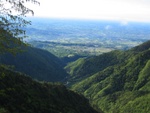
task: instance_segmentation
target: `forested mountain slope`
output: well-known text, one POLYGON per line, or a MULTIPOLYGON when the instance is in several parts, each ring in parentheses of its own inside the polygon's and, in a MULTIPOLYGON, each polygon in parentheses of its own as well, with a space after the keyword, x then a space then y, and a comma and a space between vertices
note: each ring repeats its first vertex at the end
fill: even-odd
POLYGON ((114 65, 120 63, 124 60, 125 54, 121 51, 116 50, 111 52, 110 52, 102 54, 103 55, 96 56, 89 58, 81 58, 76 61, 69 64, 65 67, 65 68, 69 74, 73 77, 73 80, 81 78, 79 79, 81 79, 89 76, 93 74, 106 68, 106 67, 114 65))
POLYGON ((63 68, 63 64, 60 59, 59 59, 47 51, 31 47, 27 46, 21 48, 22 52, 21 52, 16 55, 8 54, 1 54, 0 57, 0 63, 8 65, 14 66, 14 70, 21 72, 22 72, 31 76, 32 78, 45 81, 60 81, 64 80, 67 75, 66 71, 63 68))
POLYGON ((90 99, 91 103, 98 108, 102 109, 105 113, 150 113, 150 41, 148 41, 138 46, 126 51, 114 51, 96 57, 84 59, 80 65, 76 65, 79 63, 70 64, 70 68, 68 65, 67 69, 73 72, 72 76, 70 80, 71 89, 81 93, 85 95, 86 97, 90 99), (81 76, 78 79, 77 76, 81 76), (71 67, 76 67, 74 68, 71 67))
POLYGON ((6 69, 0 66, 0 113, 97 113, 89 104, 87 99, 86 99, 82 96, 69 90, 64 86, 60 84, 55 84, 44 82, 41 83, 34 81, 30 78, 23 74, 6 69))

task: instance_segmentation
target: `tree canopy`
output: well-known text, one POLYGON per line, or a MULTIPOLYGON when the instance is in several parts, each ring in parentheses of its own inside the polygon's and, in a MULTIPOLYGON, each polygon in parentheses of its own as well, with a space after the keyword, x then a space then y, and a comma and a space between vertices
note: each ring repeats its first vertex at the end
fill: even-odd
POLYGON ((29 3, 35 4, 39 4, 39 2, 35 0, 0 0, 0 48, 1 46, 0 51, 7 51, 12 52, 13 49, 17 49, 15 47, 13 48, 11 43, 18 44, 16 45, 21 44, 22 39, 26 37, 25 32, 26 31, 22 29, 27 25, 30 24, 30 21, 27 21, 25 18, 27 14, 32 13, 30 14, 34 15, 34 13, 32 9, 28 8, 26 4, 29 3), (18 40, 14 40, 14 36, 16 38, 18 38, 18 40))

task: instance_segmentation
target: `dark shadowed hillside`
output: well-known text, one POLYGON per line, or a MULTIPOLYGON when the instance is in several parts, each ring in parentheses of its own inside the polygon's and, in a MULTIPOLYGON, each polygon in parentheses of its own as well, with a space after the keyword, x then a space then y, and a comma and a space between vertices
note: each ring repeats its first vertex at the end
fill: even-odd
POLYGON ((135 47, 132 49, 130 50, 134 51, 137 51, 138 52, 150 49, 150 40, 140 45, 135 47))
POLYGON ((2 67, 0 67, 0 113, 97 113, 89 104, 87 99, 86 99, 82 96, 77 94, 72 91, 66 89, 66 87, 60 84, 55 84, 43 82, 41 83, 34 81, 30 78, 23 74, 11 71, 2 67))
POLYGON ((60 81, 64 80, 67 75, 67 74, 63 68, 63 63, 56 57, 47 51, 27 46, 28 47, 22 47, 22 49, 21 49, 23 52, 16 54, 18 55, 6 54, 1 54, 0 57, 0 63, 8 65, 14 66, 14 70, 21 72, 22 72, 31 76, 32 78, 45 81, 60 81))
POLYGON ((97 107, 101 109, 106 113, 150 113, 150 58, 150 41, 148 41, 138 46, 126 51, 114 51, 96 57, 79 60, 73 63, 68 65, 66 69, 71 73, 72 73, 72 76, 68 85, 70 85, 71 89, 81 93, 85 96, 90 99, 92 105, 97 107), (80 79, 77 78, 78 75, 80 79), (80 65, 78 65, 79 63, 80 61, 80 65))

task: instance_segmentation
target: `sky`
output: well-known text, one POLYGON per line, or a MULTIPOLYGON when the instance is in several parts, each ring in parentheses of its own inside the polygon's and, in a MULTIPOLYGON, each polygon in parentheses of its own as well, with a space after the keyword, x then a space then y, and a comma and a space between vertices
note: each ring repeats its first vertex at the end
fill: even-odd
POLYGON ((40 6, 36 5, 33 5, 35 6, 29 4, 28 7, 29 7, 34 10, 35 14, 34 16, 37 17, 41 17, 60 18, 64 18, 83 19, 89 19, 108 20, 117 20, 125 22, 128 21, 133 21, 150 22, 150 0, 37 0, 40 2, 40 6))

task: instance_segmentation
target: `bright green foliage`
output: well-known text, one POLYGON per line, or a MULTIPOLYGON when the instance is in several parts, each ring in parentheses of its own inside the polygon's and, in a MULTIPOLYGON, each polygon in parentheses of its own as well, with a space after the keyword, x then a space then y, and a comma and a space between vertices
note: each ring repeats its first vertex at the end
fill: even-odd
MULTIPOLYGON (((150 76, 149 78, 150 74, 149 72, 150 70, 150 61, 149 59, 145 66, 141 71, 138 77, 138 79, 135 86, 135 89, 138 89, 145 85, 149 80, 150 82, 150 76)), ((147 89, 149 91, 150 91, 150 87, 149 90, 147 89)))
POLYGON ((135 98, 135 99, 130 101, 124 106, 123 107, 120 113, 149 113, 150 111, 150 105, 149 107, 150 103, 150 94, 146 94, 148 95, 144 95, 140 97, 135 98))
POLYGON ((61 84, 56 84, 43 82, 41 83, 34 81, 30 78, 23 74, 14 72, 6 69, 2 67, 0 67, 0 113, 98 113, 93 109, 91 108, 88 102, 88 100, 74 92, 67 89, 66 88, 66 87, 61 84))
POLYGON ((65 68, 69 73, 71 76, 75 75, 79 72, 77 71, 81 68, 78 69, 79 66, 83 66, 81 65, 85 62, 84 58, 81 58, 79 59, 74 62, 68 64, 65 68), (75 72, 77 73, 74 73, 75 72))
POLYGON ((68 71, 70 71, 67 73, 71 74, 72 77, 73 75, 73 81, 77 79, 83 79, 104 69, 108 67, 108 66, 112 66, 116 64, 118 64, 124 62, 124 58, 129 56, 127 54, 121 51, 116 51, 118 50, 110 52, 109 53, 105 53, 99 56, 92 57, 84 59, 80 59, 72 63, 71 63, 64 68, 68 71))
MULTIPOLYGON (((150 113, 150 80, 150 76, 149 72, 150 68, 150 41, 148 41, 148 42, 124 52, 115 51, 101 55, 98 57, 89 58, 85 59, 85 61, 83 65, 87 64, 88 65, 86 69, 84 71, 84 68, 77 67, 75 68, 82 69, 77 71, 82 73, 86 71, 87 70, 91 70, 89 77, 86 77, 86 79, 82 79, 87 74, 79 76, 81 79, 76 79, 75 77, 76 82, 74 84, 70 84, 71 89, 83 94, 84 95, 90 100, 91 104, 97 108, 99 108, 106 113, 150 113), (93 74, 92 72, 93 69, 93 74)), ((78 75, 73 75, 76 76, 78 75)))

